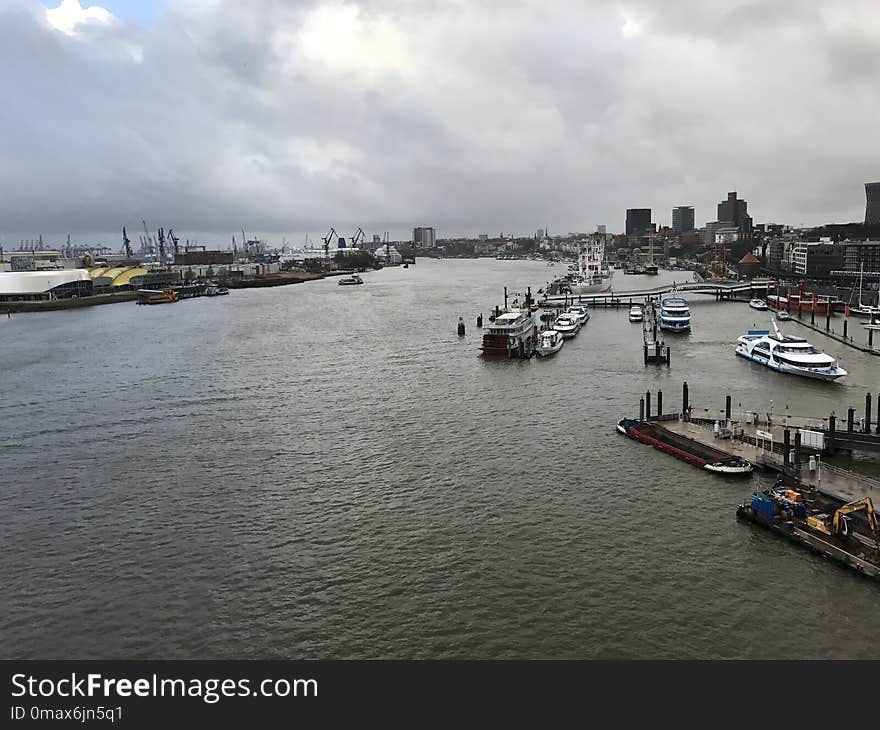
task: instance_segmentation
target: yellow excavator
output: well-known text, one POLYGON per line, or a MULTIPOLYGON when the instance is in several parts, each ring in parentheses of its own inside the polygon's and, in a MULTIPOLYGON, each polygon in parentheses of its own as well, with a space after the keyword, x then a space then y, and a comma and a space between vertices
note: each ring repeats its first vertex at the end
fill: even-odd
POLYGON ((808 526, 828 535, 849 535, 853 531, 846 516, 852 513, 862 511, 866 512, 866 518, 874 538, 880 537, 880 528, 877 515, 870 497, 865 498, 848 503, 844 505, 834 512, 833 518, 829 519, 828 515, 822 515, 808 516, 807 520, 808 526))

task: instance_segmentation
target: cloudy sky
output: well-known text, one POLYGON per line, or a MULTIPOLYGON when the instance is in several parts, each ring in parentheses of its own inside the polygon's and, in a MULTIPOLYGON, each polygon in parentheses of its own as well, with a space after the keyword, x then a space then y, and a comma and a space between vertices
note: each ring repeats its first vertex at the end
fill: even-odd
POLYGON ((835 3, 800 0, 553 0, 298 0, 106 0, 92 7, 73 0, 0 0, 0 137, 0 244, 41 233, 47 238, 70 232, 74 238, 148 223, 225 239, 236 231, 316 237, 328 230, 404 233, 414 225, 435 225, 439 236, 477 233, 592 230, 598 223, 622 231, 626 207, 653 207, 655 222, 669 224, 673 205, 694 204, 698 225, 715 218, 715 204, 734 188, 748 201, 755 221, 812 224, 858 220, 864 216, 864 181, 880 180, 880 13, 875 0, 835 3))

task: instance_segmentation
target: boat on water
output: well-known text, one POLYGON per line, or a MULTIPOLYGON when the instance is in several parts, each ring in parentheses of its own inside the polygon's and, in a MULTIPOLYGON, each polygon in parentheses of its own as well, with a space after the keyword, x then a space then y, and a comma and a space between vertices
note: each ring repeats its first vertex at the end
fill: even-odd
POLYGON ((848 317, 850 315, 863 318, 871 318, 880 321, 880 307, 864 304, 862 298, 862 287, 863 271, 864 265, 860 265, 859 286, 859 294, 858 305, 846 304, 846 311, 848 317))
POLYGON ((214 285, 209 285, 205 290, 205 296, 220 296, 229 294, 228 288, 214 285))
POLYGON ((604 236, 595 233, 590 239, 586 252, 579 250, 576 273, 570 276, 567 285, 568 291, 575 295, 608 292, 611 288, 613 271, 605 260, 605 249, 604 236))
POLYGON ((643 322, 643 311, 641 306, 637 305, 632 305, 629 311, 629 322, 643 322))
POLYGON ((658 424, 638 419, 621 419, 617 425, 617 431, 635 440, 641 441, 683 460, 687 461, 711 472, 723 475, 748 475, 754 470, 751 463, 735 455, 701 443, 684 435, 675 433, 658 424))
POLYGON ((669 331, 689 331, 691 327, 691 317, 689 307, 686 300, 680 297, 665 297, 660 301, 659 324, 661 329, 669 331))
POLYGON ((550 356, 562 349, 564 342, 564 338, 561 332, 552 329, 541 332, 536 350, 538 355, 544 357, 550 356))
POLYGON ((790 321, 792 318, 788 312, 784 310, 780 310, 776 315, 777 319, 780 321, 790 321))
POLYGON ((590 320, 590 312, 588 306, 584 304, 573 304, 568 307, 565 314, 573 316, 578 319, 581 326, 585 325, 590 320))
POLYGON ((570 339, 577 335, 580 329, 581 325, 579 320, 576 316, 568 314, 563 314, 556 318, 553 327, 555 331, 559 332, 564 339, 570 339))
POLYGON ((768 309, 768 306, 766 301, 762 299, 755 298, 749 302, 749 306, 754 309, 764 311, 768 309))
POLYGON ((348 277, 339 278, 338 285, 360 285, 364 283, 363 279, 357 274, 355 274, 348 277))
POLYGON ((815 495, 803 492, 796 487, 787 488, 784 484, 768 489, 756 490, 749 501, 741 504, 736 511, 737 518, 763 527, 822 556, 826 557, 867 577, 880 579, 880 524, 870 496, 846 503, 831 498, 821 493, 815 495), (854 513, 863 513, 863 520, 856 521, 854 513))
POLYGON ((138 292, 138 298, 137 303, 144 305, 152 305, 178 302, 180 298, 177 292, 172 289, 159 290, 141 289, 138 292))
POLYGON ((658 267, 653 264, 647 264, 644 268, 644 274, 649 275, 658 275, 659 271, 658 267))
POLYGON ((736 355, 783 373, 799 375, 819 380, 832 381, 847 375, 847 371, 840 367, 835 359, 819 348, 812 345, 804 338, 786 336, 782 335, 775 321, 771 319, 774 330, 772 335, 769 330, 751 330, 737 339, 736 355))
POLYGON ((510 358, 529 358, 534 352, 537 341, 537 325, 534 312, 528 307, 524 309, 511 309, 498 314, 484 327, 481 348, 483 355, 494 356, 502 356, 510 358))

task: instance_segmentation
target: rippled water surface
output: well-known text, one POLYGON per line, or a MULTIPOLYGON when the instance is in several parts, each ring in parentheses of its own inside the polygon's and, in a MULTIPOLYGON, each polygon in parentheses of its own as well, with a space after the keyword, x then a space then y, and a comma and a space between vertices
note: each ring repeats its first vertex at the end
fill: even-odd
MULTIPOLYGON (((667 411, 680 407, 682 379, 688 381, 695 411, 722 408, 726 391, 743 407, 822 415, 860 403, 876 383, 879 361, 801 329, 815 343, 839 355, 850 374, 845 383, 826 385, 774 373, 734 357, 732 341, 762 315, 745 306, 692 297, 693 333, 672 339, 672 367, 643 367, 639 326, 628 323, 626 310, 595 310, 587 327, 554 358, 524 362, 482 360, 474 317, 503 302, 502 286, 539 288, 558 270, 537 262, 420 260, 416 266, 367 273, 364 287, 339 287, 333 279, 155 307, 122 304, 0 320, 0 585, 0 655, 6 658, 136 658, 879 657, 872 635, 880 615, 880 588, 752 526, 737 523, 733 514, 753 483, 719 479, 615 433, 616 419, 637 413, 639 394, 662 387, 667 411), (468 322, 465 338, 454 333, 459 315, 468 322)), ((615 289, 687 277, 687 272, 663 272, 656 279, 616 273, 615 289)))

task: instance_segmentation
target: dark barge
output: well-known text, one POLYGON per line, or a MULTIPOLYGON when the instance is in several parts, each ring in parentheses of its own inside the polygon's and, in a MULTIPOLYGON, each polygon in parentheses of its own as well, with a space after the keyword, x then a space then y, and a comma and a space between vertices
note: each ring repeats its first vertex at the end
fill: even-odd
POLYGON ((740 475, 749 474, 754 470, 751 463, 737 456, 701 443, 695 440, 673 432, 658 424, 638 419, 621 419, 617 425, 617 430, 621 433, 714 473, 725 475, 740 475))
POLYGON ((761 526, 777 535, 870 578, 880 580, 880 547, 877 517, 869 498, 845 504, 829 515, 826 508, 809 503, 801 491, 782 487, 755 492, 749 502, 741 504, 736 511, 737 518, 761 526), (858 511, 865 511, 871 537, 860 533, 856 521, 849 515, 858 511))

